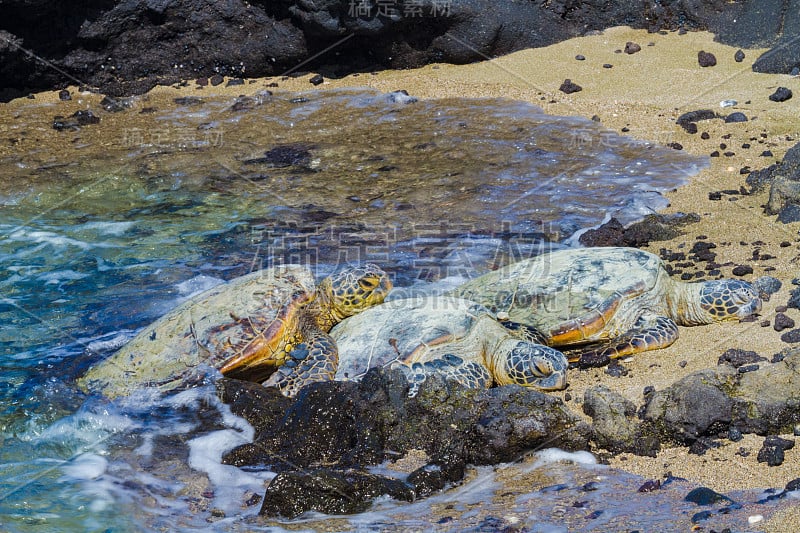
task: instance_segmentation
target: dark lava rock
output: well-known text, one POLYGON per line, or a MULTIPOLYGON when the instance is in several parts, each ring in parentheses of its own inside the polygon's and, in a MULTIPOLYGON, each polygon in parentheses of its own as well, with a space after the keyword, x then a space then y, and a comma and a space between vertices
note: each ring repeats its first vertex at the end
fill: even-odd
POLYGON ((737 62, 742 62, 745 58, 746 57, 744 53, 741 49, 740 49, 735 52, 734 56, 734 60, 737 62))
POLYGON ((711 505, 722 502, 725 503, 735 503, 730 498, 711 489, 706 487, 699 487, 689 492, 684 498, 685 501, 694 503, 701 506, 711 505))
POLYGON ((219 74, 214 74, 209 80, 210 84, 213 86, 217 86, 223 83, 224 82, 224 78, 223 76, 219 74))
POLYGON ((702 110, 696 110, 687 112, 680 115, 676 121, 677 124, 688 131, 689 124, 697 122, 697 121, 714 119, 720 116, 712 110, 704 109, 702 110))
POLYGON ((196 106, 201 105, 204 103, 202 99, 194 96, 186 96, 184 97, 178 97, 173 99, 174 103, 178 105, 185 106, 196 106))
POLYGON ((800 221, 800 205, 794 203, 790 203, 784 205, 779 211, 776 221, 786 224, 794 222, 800 221))
POLYGON ((273 387, 265 387, 260 384, 256 383, 227 378, 220 378, 215 383, 217 394, 221 401, 229 406, 233 414, 243 418, 254 427, 257 434, 277 423, 285 414, 292 400, 281 394, 279 390, 273 387))
POLYGON ((643 435, 640 423, 636 416, 636 406, 621 395, 602 385, 598 385, 586 390, 584 395, 583 412, 592 418, 595 431, 595 439, 599 447, 616 453, 623 452, 629 452, 639 455, 655 457, 660 448, 660 443, 657 438, 643 435))
POLYGON ((733 426, 743 433, 755 433, 760 435, 789 433, 800 420, 800 349, 794 348, 782 351, 782 359, 763 367, 757 372, 740 373, 728 364, 690 374, 662 391, 658 391, 651 395, 644 411, 644 419, 653 423, 663 437, 682 443, 692 442, 703 435, 713 437, 733 426))
POLYGON ((789 492, 794 491, 800 490, 800 478, 796 478, 790 481, 789 481, 785 487, 785 490, 789 492))
POLYGON ((672 143, 668 143, 667 146, 676 150, 681 150, 683 149, 683 145, 677 142, 670 142, 672 143))
POLYGON ((627 42, 625 46, 624 51, 626 54, 634 54, 640 51, 642 47, 638 44, 633 42, 627 42))
POLYGON ((54 117, 53 128, 59 131, 68 130, 77 130, 86 125, 95 124, 100 122, 100 118, 95 115, 89 110, 79 110, 66 119, 60 116, 54 117))
POLYGON ((582 90, 582 87, 574 83, 569 79, 565 79, 563 83, 560 85, 559 90, 567 94, 578 92, 582 90))
POLYGON ((717 62, 714 54, 703 51, 699 51, 698 54, 698 62, 701 67, 710 67, 715 66, 717 62))
POLYGON ((592 430, 567 408, 559 398, 516 386, 499 387, 486 390, 467 389, 440 376, 432 376, 425 381, 416 397, 408 398, 408 384, 402 371, 373 369, 359 382, 328 382, 312 384, 302 389, 277 422, 259 432, 254 442, 234 449, 223 457, 224 463, 238 465, 265 465, 277 471, 294 470, 321 463, 343 467, 375 464, 413 449, 425 450, 434 463, 444 453, 457 455, 455 460, 476 464, 491 464, 513 460, 526 450, 545 445, 585 450, 592 430))
POLYGON ((743 113, 739 112, 735 112, 730 114, 725 118, 724 123, 734 123, 747 122, 748 120, 747 116, 743 113))
POLYGON ((462 480, 465 474, 466 463, 464 461, 463 457, 456 453, 450 453, 446 454, 440 454, 438 459, 419 468, 410 474, 406 481, 413 486, 415 493, 417 497, 424 497, 429 495, 446 487, 448 483, 453 483, 462 480))
POLYGON ((673 239, 683 234, 682 227, 697 222, 701 219, 695 214, 676 213, 671 215, 648 215, 641 221, 631 224, 627 229, 615 218, 597 228, 586 231, 579 238, 579 242, 585 246, 621 246, 640 247, 654 241, 660 241, 673 239))
POLYGON ((321 74, 317 74, 308 80, 313 85, 319 85, 323 83, 324 82, 324 78, 321 74))
POLYGON ((397 500, 410 502, 414 500, 415 494, 411 486, 399 480, 352 469, 342 470, 319 469, 309 471, 280 473, 272 480, 267 488, 260 514, 272 517, 294 518, 309 510, 330 514, 350 514, 362 512, 369 508, 373 499, 382 495, 388 495, 397 500))
POLYGON ((783 342, 790 343, 796 343, 800 342, 800 329, 794 329, 782 334, 780 338, 783 342))
POLYGON ((790 297, 787 303, 786 307, 791 308, 800 309, 800 288, 796 289, 790 290, 790 297))
POLYGON ((575 56, 575 59, 579 61, 584 61, 586 59, 584 55, 579 54, 575 56))
POLYGON ((248 164, 263 164, 277 168, 283 168, 292 166, 301 167, 307 167, 311 160, 310 146, 302 144, 287 144, 277 146, 265 152, 263 157, 244 160, 243 163, 248 164))
POLYGON ((68 90, 64 89, 64 90, 59 91, 58 96, 59 96, 59 100, 64 101, 68 101, 72 99, 70 92, 68 90))
POLYGON ((771 95, 769 97, 770 100, 776 102, 782 102, 791 99, 793 95, 791 90, 787 88, 783 87, 778 87, 775 92, 771 95))
POLYGON ((127 99, 117 98, 113 98, 106 96, 101 100, 100 104, 105 111, 113 113, 120 112, 130 108, 131 104, 127 99))
POLYGON ((690 445, 689 450, 689 454, 703 456, 708 450, 718 448, 722 445, 719 442, 713 439, 702 437, 700 437, 690 445))
POLYGON ((779 332, 786 329, 794 328, 795 324, 794 320, 783 313, 776 313, 774 321, 773 327, 775 331, 779 332))
POLYGON ((638 488, 637 492, 645 493, 650 492, 661 489, 661 484, 660 480, 656 479, 657 480, 649 480, 644 483, 638 488))
POLYGON ((244 85, 245 83, 244 79, 240 78, 230 78, 226 83, 226 87, 237 86, 244 85))
POLYGON ((748 265, 738 265, 732 269, 732 274, 736 276, 743 276, 748 275, 753 273, 753 268, 748 265))
POLYGON ((770 466, 778 466, 782 464, 785 457, 784 451, 793 448, 795 444, 793 440, 784 439, 775 435, 771 435, 766 437, 761 449, 759 451, 757 457, 757 462, 766 462, 770 466))
POLYGON ((732 366, 737 368, 746 365, 756 363, 762 361, 766 361, 766 358, 760 356, 756 353, 757 352, 737 349, 728 349, 722 354, 718 360, 718 365, 725 364, 729 364, 732 366))
POLYGON ((731 427, 728 431, 728 439, 733 442, 738 442, 742 440, 743 439, 743 435, 741 431, 734 427, 731 427))

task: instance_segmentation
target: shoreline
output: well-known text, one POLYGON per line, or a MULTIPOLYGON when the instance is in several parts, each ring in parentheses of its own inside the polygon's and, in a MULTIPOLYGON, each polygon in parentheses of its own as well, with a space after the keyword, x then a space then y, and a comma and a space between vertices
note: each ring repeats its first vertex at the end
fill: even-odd
MULTIPOLYGON (((699 240, 715 243, 722 274, 731 278, 734 265, 750 265, 754 272, 742 278, 751 281, 765 274, 780 279, 784 285, 764 306, 756 322, 680 328, 680 339, 669 348, 636 355, 623 363, 630 373, 617 379, 604 373, 604 368, 569 372, 569 388, 555 395, 572 398, 564 403, 583 416, 580 402, 586 389, 601 383, 640 406, 645 386, 663 389, 687 374, 716 365, 720 354, 730 348, 753 350, 766 358, 790 345, 780 341, 780 334, 759 322, 774 318, 776 307, 786 304, 800 257, 799 223, 782 225, 761 211, 769 191, 748 195, 725 195, 714 201, 708 193, 739 189, 744 183, 743 167, 758 170, 778 161, 788 149, 800 140, 800 98, 778 103, 767 100, 778 86, 797 88, 797 79, 787 75, 753 73, 750 65, 765 49, 746 50, 743 62, 734 62, 735 48, 714 42, 710 32, 655 34, 618 26, 596 35, 576 38, 543 48, 522 51, 481 63, 466 65, 431 65, 412 70, 352 75, 313 86, 309 81, 313 74, 288 79, 266 78, 236 86, 198 87, 192 82, 183 88, 157 87, 145 97, 154 100, 186 96, 253 94, 258 91, 315 91, 347 87, 369 87, 385 92, 404 90, 417 97, 502 97, 534 103, 551 115, 597 116, 605 127, 633 138, 666 146, 678 142, 687 153, 704 157, 715 151, 721 156, 709 158, 709 166, 689 178, 687 184, 665 195, 671 204, 660 213, 699 213, 701 221, 682 228, 685 234, 668 241, 653 242, 644 249, 657 253, 662 248, 687 251, 699 240), (697 122, 699 133, 689 134, 674 122, 683 112, 708 108, 722 114, 744 112, 748 122, 726 124, 720 119, 697 122), (717 66, 703 68, 698 65, 697 54, 701 49, 716 54, 717 66), (581 86, 584 90, 567 95, 558 90, 565 78, 581 86), (622 51, 628 41, 639 43, 641 50, 631 55, 622 51), (738 100, 738 105, 722 109, 718 104, 725 99, 738 100), (761 156, 768 149, 774 156, 761 156), (586 60, 574 59, 580 53, 586 60)), ((784 486, 788 480, 800 477, 800 445, 787 451, 783 465, 771 468, 755 461, 763 437, 748 435, 737 444, 722 438, 722 445, 702 456, 688 454, 688 447, 664 448, 655 459, 623 453, 610 458, 610 465, 648 478, 661 479, 668 472, 722 492, 784 486), (750 454, 743 458, 740 447, 750 454)), ((793 531, 792 524, 800 524, 800 505, 783 512, 771 530, 793 531)), ((57 91, 37 94, 37 103, 58 102, 57 91)), ((108 118, 108 125, 123 124, 124 118, 108 118)), ((788 316, 800 321, 800 311, 789 309, 788 316)), ((86 100, 93 102, 101 98, 93 95, 86 100)))

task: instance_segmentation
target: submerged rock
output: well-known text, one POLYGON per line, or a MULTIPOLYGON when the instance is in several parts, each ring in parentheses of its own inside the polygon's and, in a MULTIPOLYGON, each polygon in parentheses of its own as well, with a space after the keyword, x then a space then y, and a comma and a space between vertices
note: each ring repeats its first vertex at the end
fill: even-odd
POLYGON ((362 512, 369 508, 373 499, 379 496, 387 495, 397 500, 411 502, 416 497, 412 487, 400 480, 351 469, 345 470, 318 469, 302 472, 286 472, 279 474, 272 480, 267 488, 260 514, 272 517, 279 516, 287 518, 294 518, 307 511, 315 511, 328 514, 350 514, 362 512))

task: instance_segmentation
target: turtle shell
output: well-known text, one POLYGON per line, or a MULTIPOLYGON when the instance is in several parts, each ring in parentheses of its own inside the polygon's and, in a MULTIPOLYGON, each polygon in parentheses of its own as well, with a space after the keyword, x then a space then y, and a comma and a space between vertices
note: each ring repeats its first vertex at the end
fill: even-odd
POLYGON ((659 256, 638 249, 609 247, 605 248, 577 248, 560 250, 515 263, 479 277, 455 289, 451 294, 483 304, 503 318, 537 328, 549 336, 554 345, 570 344, 612 338, 627 330, 643 311, 666 314, 665 287, 664 279, 669 277, 659 256))
MULTIPOLYGON (((411 356, 416 350, 434 342, 441 343, 462 338, 469 334, 480 315, 491 314, 484 306, 463 299, 441 296, 392 300, 370 308, 344 320, 333 328, 330 333, 336 342, 339 350, 339 365, 336 375, 337 380, 358 380, 372 367, 387 366, 396 361, 402 361, 411 356)), ((468 360, 472 358, 481 363, 479 349, 477 345, 474 354, 457 353, 461 358, 468 360)))
POLYGON ((146 328, 113 355, 91 368, 77 383, 86 392, 99 392, 112 399, 145 387, 158 387, 162 392, 200 380, 212 370, 221 368, 227 360, 247 350, 265 350, 265 375, 269 375, 283 361, 269 358, 297 333, 299 310, 315 296, 314 276, 306 267, 287 265, 251 273, 210 289, 183 303, 146 328))

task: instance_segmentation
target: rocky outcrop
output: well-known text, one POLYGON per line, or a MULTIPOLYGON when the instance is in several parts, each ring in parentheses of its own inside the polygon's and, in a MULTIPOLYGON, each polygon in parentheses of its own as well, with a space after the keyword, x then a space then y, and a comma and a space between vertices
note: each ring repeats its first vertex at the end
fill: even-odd
POLYGON ((778 215, 777 220, 785 223, 797 221, 800 214, 800 144, 797 144, 786 152, 781 162, 748 174, 747 183, 755 191, 759 191, 769 187, 769 199, 764 210, 767 215, 778 215))
POLYGON ((0 20, 5 21, 6 34, 0 34, 0 57, 3 65, 4 99, 73 82, 116 96, 144 92, 155 84, 220 75, 252 77, 281 74, 302 69, 315 69, 333 75, 374 68, 405 68, 436 62, 464 63, 496 56, 524 48, 544 46, 594 30, 620 25, 652 29, 709 29, 718 33, 723 43, 754 42, 768 46, 781 35, 791 35, 793 2, 751 0, 732 4, 723 0, 700 2, 689 0, 639 0, 613 3, 597 0, 557 0, 546 2, 519 2, 512 0, 467 0, 455 2, 395 0, 387 3, 370 0, 265 1, 223 0, 95 0, 77 3, 37 0, 18 0, 0 3, 0 20))

